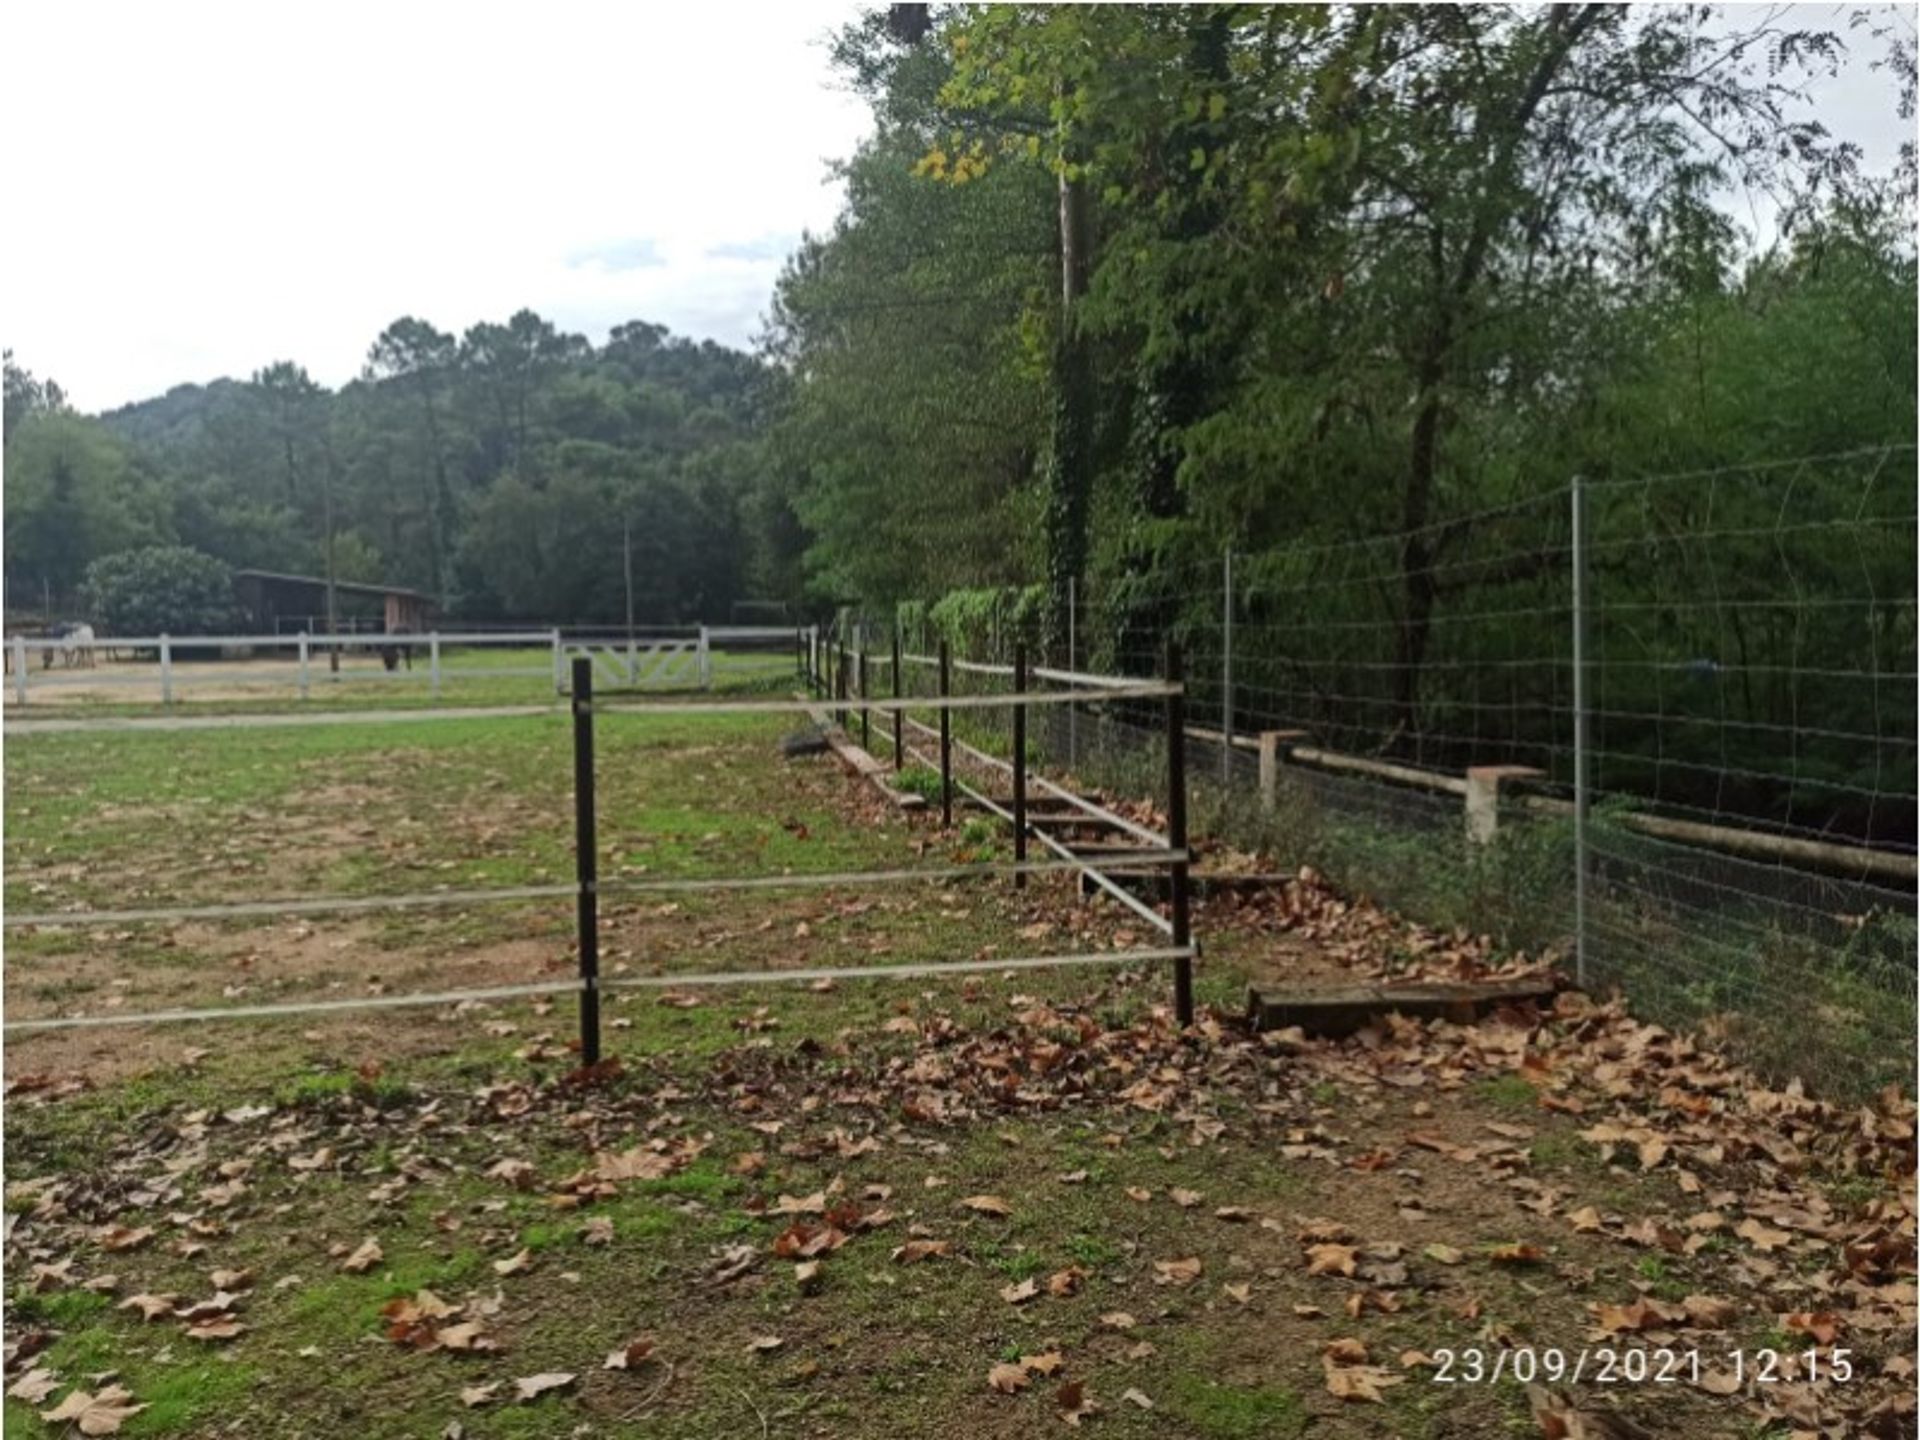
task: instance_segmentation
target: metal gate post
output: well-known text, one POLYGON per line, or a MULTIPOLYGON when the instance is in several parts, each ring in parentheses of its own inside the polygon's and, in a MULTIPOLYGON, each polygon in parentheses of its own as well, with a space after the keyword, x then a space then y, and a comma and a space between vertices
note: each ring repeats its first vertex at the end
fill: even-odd
MULTIPOLYGON (((1016 864, 1024 864, 1027 858, 1027 762, 1026 758, 1027 706, 1023 701, 1014 704, 1012 747, 1013 774, 1014 856, 1016 864)), ((1016 643, 1014 651, 1014 688, 1016 695, 1026 691, 1027 664, 1026 645, 1023 641, 1016 643)), ((1025 889, 1027 875, 1022 871, 1014 874, 1015 889, 1025 889)))
POLYGON ((580 991, 580 1042, 582 1065, 591 1066, 600 1060, 597 918, 597 856, 591 661, 583 656, 572 663, 572 698, 576 845, 577 918, 580 991))
MULTIPOLYGON (((1077 580, 1071 575, 1068 579, 1067 610, 1067 668, 1070 673, 1078 674, 1077 653, 1077 580)), ((1069 770, 1077 769, 1077 707, 1070 702, 1066 706, 1068 722, 1069 770)))
MULTIPOLYGON (((1185 764, 1185 713, 1182 652, 1178 643, 1169 640, 1166 655, 1166 680, 1177 689, 1166 697, 1166 739, 1168 762, 1168 844, 1175 852, 1184 852, 1187 844, 1187 794, 1185 764)), ((1170 868, 1172 943, 1177 950, 1190 948, 1189 865, 1184 858, 1173 861, 1170 868)), ((1184 1028, 1194 1021, 1192 958, 1184 955, 1174 961, 1176 1020, 1184 1028)))
MULTIPOLYGON (((943 705, 939 717, 939 748, 943 827, 951 828, 953 821, 952 802, 951 711, 943 705)), ((938 676, 939 696, 944 701, 950 695, 950 663, 948 642, 943 638, 939 643, 938 662, 939 672, 938 676)))

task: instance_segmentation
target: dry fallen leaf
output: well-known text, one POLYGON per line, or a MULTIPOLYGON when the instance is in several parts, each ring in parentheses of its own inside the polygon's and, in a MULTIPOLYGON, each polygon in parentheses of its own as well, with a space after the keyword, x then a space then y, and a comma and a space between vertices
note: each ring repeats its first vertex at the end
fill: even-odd
POLYGON ((1052 1377, 1065 1365, 1064 1356, 1058 1349, 1030 1355, 1021 1355, 1019 1362, 1025 1369, 1044 1377, 1052 1377))
POLYGON ((1100 1408, 1086 1391, 1086 1381, 1073 1381, 1062 1385, 1056 1392, 1055 1399, 1063 1420, 1070 1426, 1077 1427, 1082 1419, 1097 1412, 1100 1408))
POLYGON ((1324 1243, 1307 1246, 1308 1274, 1352 1276, 1356 1270, 1356 1246, 1332 1243, 1324 1243))
POLYGON ((1541 1263, 1547 1258, 1544 1249, 1530 1243, 1514 1243, 1494 1248, 1487 1256, 1492 1263, 1506 1265, 1529 1265, 1541 1263))
POLYGON ((1604 1226, 1600 1212, 1593 1206, 1589 1205, 1570 1212, 1567 1218, 1575 1232, 1590 1233, 1602 1231, 1604 1226))
POLYGON ((891 1258, 899 1263, 915 1263, 933 1257, 948 1258, 952 1256, 952 1242, 943 1240, 911 1240, 893 1250, 891 1258))
POLYGON ((1122 1393, 1122 1400, 1135 1405, 1142 1410, 1151 1411, 1154 1407, 1154 1402, 1140 1390, 1136 1388, 1129 1388, 1122 1393))
POLYGON ((24 1374, 9 1387, 6 1394, 35 1405, 44 1402, 53 1391, 59 1388, 61 1382, 53 1371, 35 1366, 24 1374))
POLYGON ((656 1346, 655 1338, 649 1335, 639 1337, 624 1346, 609 1353, 603 1364, 604 1369, 630 1370, 636 1368, 650 1358, 656 1346))
POLYGON ((222 1315, 192 1322, 187 1325, 184 1333, 191 1338, 206 1341, 217 1341, 235 1338, 245 1330, 245 1325, 234 1317, 222 1315))
POLYGON ((1003 1286, 999 1292, 1002 1299, 1012 1304, 1022 1304, 1037 1297, 1040 1292, 1037 1279, 1030 1277, 1019 1282, 1003 1286))
POLYGON ((458 1394, 462 1404, 468 1408, 474 1408, 489 1402, 495 1397, 503 1382, 495 1381, 487 1384, 464 1387, 458 1394))
POLYGON ((531 1267, 532 1258, 530 1249, 524 1248, 514 1255, 506 1259, 493 1262, 492 1267, 496 1274, 505 1276, 523 1272, 531 1267))
POLYGON ((1808 1335, 1822 1346, 1833 1346, 1840 1333, 1843 1324, 1838 1316, 1830 1312, 1794 1312, 1780 1315, 1780 1327, 1787 1332, 1808 1335))
POLYGON ((369 1237, 362 1245, 341 1262, 341 1268, 350 1273, 364 1273, 383 1260, 383 1250, 375 1239, 369 1237))
POLYGON ((563 1372, 546 1372, 532 1376, 514 1379, 517 1400, 525 1401, 532 1400, 545 1393, 571 1385, 576 1378, 575 1374, 563 1372))
POLYGON ((115 1253, 135 1249, 149 1241, 155 1232, 150 1228, 133 1229, 120 1225, 113 1225, 96 1234, 96 1242, 104 1249, 115 1253))
POLYGON ((1137 1322, 1134 1316, 1126 1312, 1116 1311, 1103 1314, 1099 1317, 1100 1324, 1105 1327, 1116 1330, 1124 1330, 1134 1328, 1137 1322))
POLYGON ((1011 1394, 1030 1386, 1031 1381, 1024 1366, 1001 1362, 991 1367, 988 1377, 990 1387, 1003 1393, 1011 1394))
POLYGON ((1771 1252, 1789 1244, 1793 1237, 1790 1232, 1771 1228, 1756 1219, 1749 1217, 1736 1226, 1734 1233, 1762 1252, 1771 1252))
POLYGON ((130 1296, 119 1304, 117 1308, 123 1310, 134 1309, 140 1311, 143 1319, 150 1321, 172 1313, 178 1301, 178 1296, 170 1293, 158 1295, 142 1293, 130 1296))
POLYGON ((968 1197, 958 1201, 959 1205, 976 1213, 1003 1218, 1011 1215, 1012 1207, 1003 1199, 998 1196, 983 1194, 968 1197))
POLYGON ((1090 1272, 1081 1266, 1071 1266, 1048 1276, 1047 1289, 1049 1295, 1059 1298, 1068 1297, 1078 1293, 1084 1281, 1089 1278, 1090 1272))
POLYGON ((1204 1197, 1202 1193, 1194 1190, 1175 1187, 1169 1191, 1169 1196, 1176 1205, 1182 1208, 1192 1208, 1200 1204, 1204 1197))
POLYGON ((1202 1260, 1198 1257, 1190 1257, 1178 1260, 1154 1262, 1155 1283, 1185 1286, 1198 1279, 1204 1269, 1202 1260))
POLYGON ((108 1385, 95 1395, 79 1389, 74 1390, 54 1409, 41 1413, 41 1418, 51 1424, 73 1422, 84 1436, 115 1435, 126 1420, 148 1407, 144 1404, 127 1404, 133 1398, 131 1392, 118 1385, 108 1385))

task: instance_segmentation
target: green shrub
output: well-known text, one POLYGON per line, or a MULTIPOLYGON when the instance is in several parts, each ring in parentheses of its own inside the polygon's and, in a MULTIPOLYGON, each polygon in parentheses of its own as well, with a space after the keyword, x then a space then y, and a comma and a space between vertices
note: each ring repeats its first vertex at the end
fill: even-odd
POLYGON ((231 571, 219 559, 188 547, 166 546, 126 551, 96 559, 87 568, 83 590, 85 611, 103 635, 133 636, 215 634, 232 629, 237 618, 231 571))

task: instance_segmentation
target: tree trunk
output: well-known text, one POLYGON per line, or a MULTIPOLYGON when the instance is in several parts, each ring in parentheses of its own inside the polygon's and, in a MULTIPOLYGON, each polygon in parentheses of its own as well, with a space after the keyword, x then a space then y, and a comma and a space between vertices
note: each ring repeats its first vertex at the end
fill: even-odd
POLYGON ((1060 327, 1053 356, 1055 398, 1048 480, 1047 542, 1049 646, 1058 651, 1066 633, 1065 607, 1069 581, 1077 581, 1084 574, 1093 471, 1096 399, 1090 342, 1079 324, 1079 303, 1086 292, 1088 273, 1086 194, 1084 181, 1063 168, 1058 187, 1062 293, 1060 327))

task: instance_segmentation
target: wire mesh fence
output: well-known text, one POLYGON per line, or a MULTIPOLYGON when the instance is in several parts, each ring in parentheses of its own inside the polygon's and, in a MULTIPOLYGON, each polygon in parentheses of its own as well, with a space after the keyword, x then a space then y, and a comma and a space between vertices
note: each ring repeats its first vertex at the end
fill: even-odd
MULTIPOLYGON (((899 619, 904 643, 921 650, 946 637, 967 661, 1002 666, 1023 636, 1066 669, 1157 676, 1170 638, 1187 652, 1188 764, 1201 824, 1435 924, 1460 925, 1557 958, 1592 989, 1620 988, 1648 1019, 1725 1036, 1757 1067, 1849 1092, 1909 1076, 1914 1066, 1916 765, 1915 450, 1905 444, 1659 476, 1575 480, 1410 530, 1337 539, 1301 539, 1252 554, 1161 554, 1047 591, 1014 592, 968 609, 910 607, 899 619)), ((1046 713, 1029 741, 1048 763, 1115 790, 1154 794, 1165 742, 1144 706, 1096 700, 1046 713)), ((1003 684, 999 672, 972 672, 970 683, 1003 684)))

